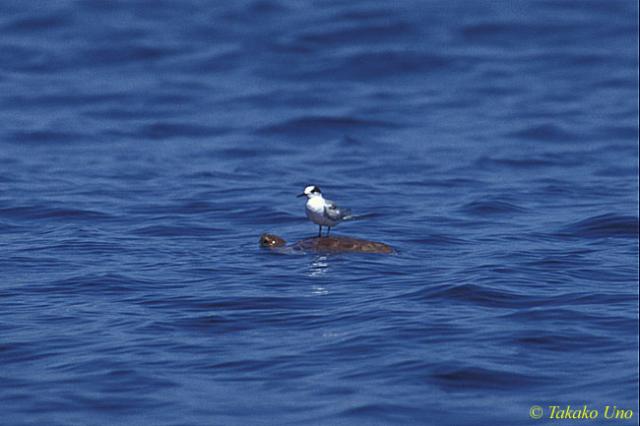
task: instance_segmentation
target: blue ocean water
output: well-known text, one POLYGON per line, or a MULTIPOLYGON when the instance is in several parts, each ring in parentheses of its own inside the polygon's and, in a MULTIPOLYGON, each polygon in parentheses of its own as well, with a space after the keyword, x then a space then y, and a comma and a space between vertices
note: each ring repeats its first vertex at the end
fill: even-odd
POLYGON ((616 424, 638 423, 638 6, 636 1, 249 1, 1 1, 0 8, 0 413, 6 425, 375 425, 529 425, 529 407, 557 405, 598 409, 601 416, 588 424, 613 424, 602 417, 605 405, 634 410, 634 418, 616 424), (296 194, 311 182, 364 219, 339 225, 332 233, 386 242, 399 250, 396 256, 353 254, 277 254, 258 249, 258 235, 270 231, 293 242, 316 234, 296 194))

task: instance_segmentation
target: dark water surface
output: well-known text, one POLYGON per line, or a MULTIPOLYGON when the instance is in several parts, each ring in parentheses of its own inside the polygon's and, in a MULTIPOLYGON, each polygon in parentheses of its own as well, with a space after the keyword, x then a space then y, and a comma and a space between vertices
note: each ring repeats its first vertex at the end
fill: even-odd
POLYGON ((637 3, 633 1, 233 1, 2 1, 0 2, 0 413, 6 425, 252 425, 315 424, 528 425, 531 405, 590 406, 601 413, 591 424, 609 424, 601 414, 607 404, 634 410, 633 425, 638 420, 638 150, 637 3), (281 255, 258 250, 258 236, 267 230, 292 241, 314 235, 316 228, 304 218, 303 201, 294 197, 307 183, 319 184, 328 196, 367 218, 338 226, 335 233, 387 242, 398 249, 399 255, 281 255))

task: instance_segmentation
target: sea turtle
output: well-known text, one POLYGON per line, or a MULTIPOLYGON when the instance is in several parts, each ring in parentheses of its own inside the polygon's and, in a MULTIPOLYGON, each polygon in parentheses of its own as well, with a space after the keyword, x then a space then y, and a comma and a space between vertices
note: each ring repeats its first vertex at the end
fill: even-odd
POLYGON ((299 241, 292 245, 286 246, 286 241, 280 237, 272 234, 265 233, 260 236, 259 242, 261 247, 284 253, 291 252, 312 252, 335 253, 351 252, 366 253, 389 254, 394 254, 395 250, 390 246, 383 243, 357 239, 343 236, 317 237, 309 238, 299 241))

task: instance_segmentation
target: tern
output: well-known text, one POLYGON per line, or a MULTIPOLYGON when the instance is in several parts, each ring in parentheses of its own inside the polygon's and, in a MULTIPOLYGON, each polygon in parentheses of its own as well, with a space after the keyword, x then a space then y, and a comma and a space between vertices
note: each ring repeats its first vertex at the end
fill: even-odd
POLYGON ((305 208, 307 217, 313 222, 319 225, 319 232, 318 236, 322 238, 322 226, 328 226, 327 235, 329 235, 330 229, 342 221, 351 218, 350 210, 340 207, 333 202, 324 198, 319 187, 314 185, 308 185, 298 197, 307 196, 305 208))

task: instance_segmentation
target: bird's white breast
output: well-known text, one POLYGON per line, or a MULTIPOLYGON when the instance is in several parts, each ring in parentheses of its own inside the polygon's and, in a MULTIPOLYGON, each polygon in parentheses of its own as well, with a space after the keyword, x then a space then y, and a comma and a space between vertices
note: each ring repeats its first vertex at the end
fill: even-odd
POLYGON ((312 197, 307 200, 306 207, 306 214, 309 219, 315 223, 320 225, 327 226, 332 226, 336 223, 329 219, 324 216, 324 212, 325 202, 322 197, 312 197))

